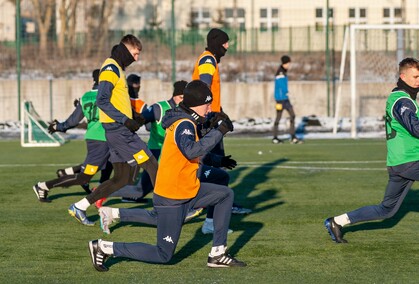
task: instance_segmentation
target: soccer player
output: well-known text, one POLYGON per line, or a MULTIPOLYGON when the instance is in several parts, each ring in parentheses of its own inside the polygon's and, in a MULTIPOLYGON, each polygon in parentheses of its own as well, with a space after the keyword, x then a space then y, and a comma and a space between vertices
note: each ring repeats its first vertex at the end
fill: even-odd
POLYGON ((342 234, 342 227, 348 225, 360 222, 391 218, 398 210, 403 200, 412 186, 413 182, 419 180, 419 107, 416 101, 419 90, 419 60, 412 58, 405 58, 399 64, 399 78, 396 86, 392 91, 387 100, 386 105, 387 169, 389 175, 389 179, 384 196, 383 200, 379 205, 366 206, 344 214, 326 219, 324 224, 334 242, 341 243, 347 243, 342 234))
POLYGON ((139 128, 145 121, 140 114, 132 111, 124 70, 132 63, 138 60, 142 49, 142 45, 139 39, 129 33, 123 37, 118 45, 112 51, 111 57, 105 60, 101 68, 97 98, 97 105, 100 109, 99 113, 101 122, 105 131, 106 140, 110 149, 110 161, 113 163, 114 173, 113 177, 105 182, 100 184, 95 191, 76 203, 71 205, 68 210, 69 214, 85 225, 95 225, 86 217, 86 211, 89 206, 98 200, 111 194, 126 185, 134 182, 140 168, 146 170, 150 176, 153 186, 155 179, 158 165, 156 160, 146 145, 136 133, 139 128))
MULTIPOLYGON (((57 170, 59 178, 43 182, 39 182, 32 187, 37 197, 40 202, 51 202, 47 195, 53 187, 67 187, 75 185, 83 185, 88 184, 97 171, 105 168, 109 157, 109 148, 105 136, 105 131, 99 121, 99 116, 96 101, 99 73, 99 69, 95 69, 92 74, 94 84, 91 91, 85 93, 80 100, 72 114, 65 121, 61 123, 56 120, 50 124, 48 129, 51 134, 57 131, 64 132, 78 125, 85 116, 88 124, 85 136, 87 150, 87 154, 84 163, 80 166, 72 167, 66 170, 57 170)), ((110 176, 102 175, 100 182, 107 180, 110 176)))
POLYGON ((196 124, 205 121, 205 116, 211 109, 210 104, 212 100, 211 92, 205 83, 197 80, 189 83, 184 92, 184 99, 178 108, 167 111, 162 123, 166 131, 165 141, 163 145, 153 198, 154 207, 157 214, 157 244, 111 242, 98 239, 89 242, 89 249, 94 268, 100 271, 108 271, 105 262, 109 256, 128 258, 149 263, 166 263, 170 261, 178 243, 183 223, 188 210, 197 207, 214 206, 214 223, 215 229, 212 248, 209 254, 207 265, 211 267, 224 267, 245 266, 246 264, 229 255, 226 250, 228 229, 234 195, 233 191, 229 187, 207 183, 201 183, 198 178, 199 158, 209 152, 221 139, 228 132, 233 130, 233 123, 227 118, 219 121, 218 127, 199 140, 196 124))
POLYGON ((295 113, 292 105, 289 99, 288 92, 288 79, 287 72, 290 66, 291 62, 291 58, 287 55, 281 56, 281 64, 278 69, 275 75, 275 79, 274 96, 276 102, 275 106, 276 110, 276 117, 274 122, 273 131, 273 136, 272 143, 277 144, 284 142, 278 138, 278 130, 279 124, 283 111, 286 110, 290 117, 290 127, 289 131, 290 135, 290 140, 291 144, 300 144, 304 142, 298 139, 295 134, 295 113))
MULTIPOLYGON (((228 34, 221 30, 213 27, 207 34, 207 46, 205 50, 198 58, 195 64, 192 76, 192 80, 200 80, 207 84, 213 95, 213 102, 211 106, 211 113, 208 115, 209 119, 218 115, 223 115, 221 104, 221 98, 220 77, 218 64, 220 63, 221 59, 227 52, 229 45, 229 38, 228 34)), ((214 153, 223 156, 225 156, 224 146, 222 141, 211 151, 214 153)))

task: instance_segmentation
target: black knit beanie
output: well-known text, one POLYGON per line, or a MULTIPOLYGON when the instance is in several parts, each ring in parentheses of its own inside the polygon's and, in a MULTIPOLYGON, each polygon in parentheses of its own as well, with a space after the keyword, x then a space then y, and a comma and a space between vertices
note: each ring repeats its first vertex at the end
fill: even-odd
POLYGON ((223 57, 227 51, 222 45, 229 41, 229 37, 228 34, 221 30, 216 28, 213 28, 208 32, 207 37, 207 50, 208 50, 214 54, 217 60, 217 62, 219 62, 221 57, 223 57))
POLYGON ((100 69, 99 71, 99 69, 95 69, 92 73, 92 77, 94 81, 95 84, 98 84, 99 80, 100 69))
POLYGON ((184 96, 183 102, 180 103, 184 105, 184 106, 188 108, 202 105, 207 104, 212 102, 212 95, 211 91, 205 83, 199 80, 195 80, 187 84, 183 92, 184 96))
POLYGON ((141 84, 141 76, 139 76, 136 74, 131 74, 127 77, 127 81, 128 85, 139 84, 141 84))
POLYGON ((174 89, 173 92, 173 97, 175 96, 182 95, 184 94, 184 90, 187 84, 187 82, 183 80, 179 81, 178 81, 173 84, 174 89))

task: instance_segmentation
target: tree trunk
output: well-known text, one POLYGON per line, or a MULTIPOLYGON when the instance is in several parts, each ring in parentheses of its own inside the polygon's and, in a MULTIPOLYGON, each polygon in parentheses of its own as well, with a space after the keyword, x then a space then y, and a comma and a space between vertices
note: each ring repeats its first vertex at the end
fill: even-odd
POLYGON ((67 8, 65 4, 66 4, 66 0, 61 0, 61 4, 59 10, 59 15, 61 24, 59 36, 58 34, 58 48, 60 56, 64 56, 65 40, 67 28, 67 11, 66 13, 67 8))
POLYGON ((41 56, 45 56, 47 53, 48 33, 51 26, 52 13, 54 12, 54 8, 55 0, 43 0, 41 4, 39 0, 32 0, 33 6, 34 6, 35 18, 37 22, 39 30, 40 43, 39 47, 41 56))

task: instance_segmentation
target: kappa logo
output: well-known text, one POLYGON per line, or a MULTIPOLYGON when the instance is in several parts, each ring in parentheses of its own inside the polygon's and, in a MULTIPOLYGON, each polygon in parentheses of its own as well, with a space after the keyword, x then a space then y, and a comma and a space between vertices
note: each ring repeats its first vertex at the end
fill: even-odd
POLYGON ((172 240, 171 236, 167 236, 164 238, 162 239, 165 240, 167 242, 174 244, 173 240, 172 240))
POLYGON ((109 66, 104 70, 107 71, 113 71, 111 66, 109 66))
POLYGON ((206 59, 205 63, 211 63, 212 65, 212 63, 211 59, 207 58, 209 59, 206 59))
POLYGON ((189 129, 185 129, 182 133, 181 135, 189 135, 193 136, 193 134, 189 129))
POLYGON ((205 171, 204 174, 207 179, 209 175, 210 175, 211 171, 211 170, 210 168, 209 170, 205 171))
POLYGON ((403 114, 406 110, 410 109, 408 107, 404 106, 401 108, 401 114, 403 114))
POLYGON ((205 100, 205 102, 210 102, 212 98, 210 97, 212 96, 207 96, 205 100))
POLYGON ((145 157, 143 155, 139 154, 137 157, 138 160, 141 160, 145 157))

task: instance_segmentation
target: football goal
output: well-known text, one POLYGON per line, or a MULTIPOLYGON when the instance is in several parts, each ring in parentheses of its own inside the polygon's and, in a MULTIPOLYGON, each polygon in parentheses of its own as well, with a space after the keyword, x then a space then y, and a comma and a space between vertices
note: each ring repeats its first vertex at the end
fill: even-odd
POLYGON ((23 101, 21 108, 21 145, 24 147, 49 147, 60 146, 65 143, 65 139, 61 135, 57 133, 50 134, 48 131, 48 125, 39 115, 36 111, 31 101, 23 101))
POLYGON ((398 64, 403 58, 410 57, 417 57, 419 48, 419 25, 395 24, 385 24, 381 25, 351 25, 349 34, 350 58, 350 101, 351 133, 351 138, 357 138, 359 124, 362 118, 375 117, 384 115, 385 105, 386 100, 392 89, 396 84, 398 77, 398 64))

